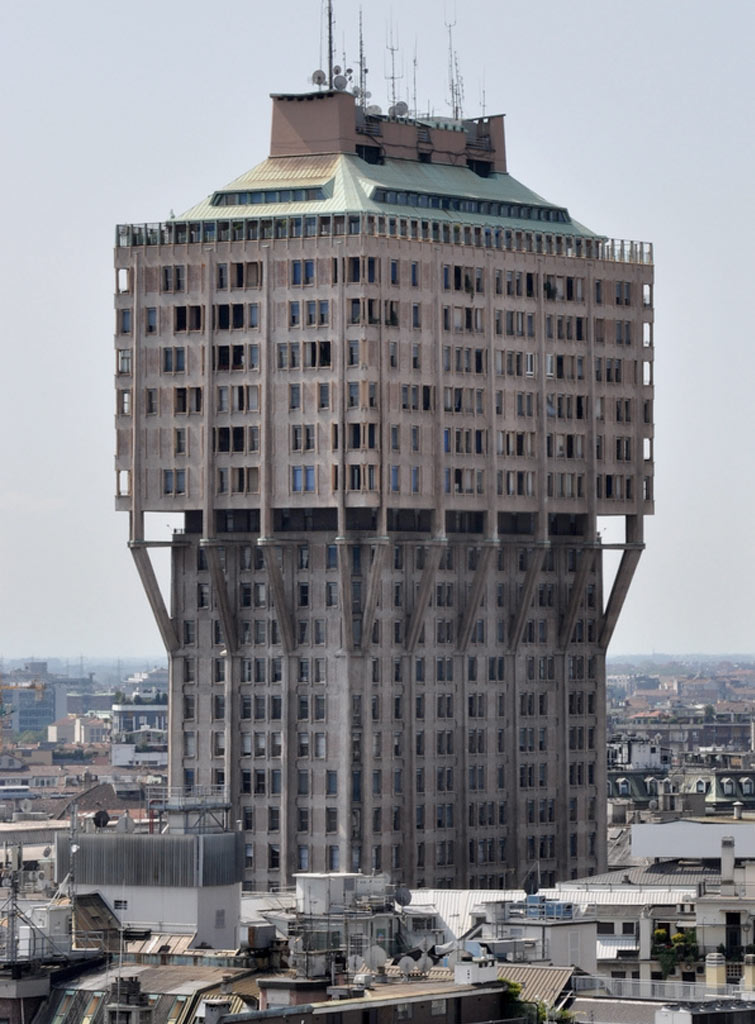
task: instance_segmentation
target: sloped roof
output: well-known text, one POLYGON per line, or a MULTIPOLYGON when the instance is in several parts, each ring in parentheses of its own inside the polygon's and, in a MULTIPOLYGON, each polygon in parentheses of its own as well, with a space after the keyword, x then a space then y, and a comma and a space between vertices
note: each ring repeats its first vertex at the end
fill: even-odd
POLYGON ((418 889, 412 891, 411 910, 416 913, 422 908, 429 914, 434 912, 440 918, 447 931, 455 938, 462 936, 468 932, 473 924, 472 916, 475 909, 480 908, 482 904, 521 901, 525 899, 526 893, 522 889, 508 890, 463 890, 441 889, 418 889))
MULTIPOLYGON (((128 964, 120 968, 120 972, 124 978, 138 978, 142 992, 152 995, 165 994, 188 995, 222 984, 226 978, 232 983, 237 976, 250 974, 249 968, 237 968, 222 966, 214 967, 202 965, 150 965, 128 964)), ((107 991, 119 976, 119 965, 114 965, 106 970, 84 976, 72 982, 67 982, 65 987, 91 991, 107 991)))
POLYGON ((101 934, 104 950, 113 953, 118 952, 120 944, 120 922, 100 894, 94 893, 78 893, 75 901, 75 928, 79 943, 84 946, 92 942, 93 937, 101 934))
POLYGON ((714 884, 720 880, 720 872, 717 868, 705 864, 674 859, 644 864, 569 881, 560 882, 553 890, 543 890, 547 892, 554 891, 559 893, 558 899, 574 899, 573 894, 579 890, 592 891, 602 888, 618 889, 630 885, 664 888, 678 888, 694 886, 704 881, 714 884))
MULTIPOLYGON (((574 967, 554 967, 523 965, 500 963, 498 973, 499 979, 522 985, 522 998, 527 1001, 544 1002, 549 1006, 559 1005, 561 995, 568 986, 575 971, 574 967)), ((454 970, 449 967, 434 966, 425 975, 427 982, 453 982, 454 970)), ((385 972, 389 978, 401 977, 401 967, 395 965, 386 965, 385 972)))
POLYGON ((558 223, 499 217, 466 211, 420 208, 377 201, 372 197, 376 188, 396 191, 530 205, 561 210, 562 206, 549 202, 508 174, 492 174, 486 179, 465 167, 389 159, 383 164, 369 164, 356 155, 339 155, 268 158, 216 191, 225 192, 322 186, 325 197, 321 199, 225 206, 212 204, 214 193, 184 212, 177 220, 206 220, 283 215, 329 214, 366 212, 394 216, 415 216, 468 224, 497 223, 507 226, 589 236, 594 233, 574 220, 558 223))
POLYGON ((553 967, 507 964, 500 967, 499 978, 522 985, 521 998, 528 1001, 543 1002, 549 1007, 559 1006, 575 971, 574 967, 553 967))

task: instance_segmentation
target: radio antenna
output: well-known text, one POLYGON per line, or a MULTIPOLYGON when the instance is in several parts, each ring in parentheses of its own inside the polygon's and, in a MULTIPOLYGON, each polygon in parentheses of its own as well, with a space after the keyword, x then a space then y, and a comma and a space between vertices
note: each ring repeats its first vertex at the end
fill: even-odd
POLYGON ((454 22, 445 22, 449 37, 448 71, 450 102, 453 117, 456 121, 463 116, 462 106, 463 96, 463 82, 459 71, 458 60, 453 44, 453 29, 457 23, 454 15, 454 22))
POLYGON ((396 74, 395 59, 399 48, 398 43, 398 36, 394 42, 394 30, 392 21, 391 20, 386 44, 386 48, 390 54, 391 72, 389 76, 385 76, 390 79, 391 87, 391 108, 396 108, 396 80, 404 77, 396 74))
POLYGON ((417 41, 415 36, 415 41, 413 63, 413 84, 412 99, 413 115, 415 119, 418 117, 417 98, 417 67, 418 63, 417 54, 417 41))
POLYGON ((367 79, 368 69, 366 66, 364 54, 363 23, 362 9, 360 5, 359 14, 359 98, 362 108, 366 108, 369 96, 367 92, 367 79))

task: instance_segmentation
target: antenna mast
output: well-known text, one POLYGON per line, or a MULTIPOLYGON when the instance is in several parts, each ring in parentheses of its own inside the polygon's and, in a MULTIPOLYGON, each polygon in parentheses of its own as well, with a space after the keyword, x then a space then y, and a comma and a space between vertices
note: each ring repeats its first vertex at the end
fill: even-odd
POLYGON ((328 0, 327 5, 328 37, 328 89, 333 89, 334 66, 333 61, 333 48, 334 44, 333 37, 333 11, 332 0, 328 0))
POLYGON ((417 56, 417 41, 415 36, 415 42, 413 62, 413 86, 412 99, 413 115, 415 119, 419 116, 417 105, 417 67, 418 63, 417 56))
POLYGON ((386 48, 389 52, 391 56, 391 73, 389 77, 391 84, 391 108, 395 108, 396 104, 396 80, 404 75, 397 75, 395 68, 395 56, 399 49, 398 42, 398 38, 394 43, 393 32, 393 25, 391 21, 386 44, 386 48))
POLYGON ((463 85, 458 65, 458 59, 453 46, 453 28, 457 25, 456 20, 445 23, 448 30, 449 39, 448 69, 450 98, 453 118, 458 121, 462 116, 463 85))
POLYGON ((363 35, 362 9, 360 5, 359 14, 359 98, 363 109, 366 109, 368 96, 367 91, 367 76, 368 70, 365 65, 363 35))

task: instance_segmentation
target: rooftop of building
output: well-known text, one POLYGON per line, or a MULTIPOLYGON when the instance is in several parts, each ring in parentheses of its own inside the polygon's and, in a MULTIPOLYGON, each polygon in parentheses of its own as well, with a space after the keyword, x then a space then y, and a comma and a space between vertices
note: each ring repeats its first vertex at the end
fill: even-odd
POLYGON ((478 915, 485 903, 521 902, 527 895, 523 889, 501 890, 423 889, 414 889, 410 903, 404 910, 413 916, 437 914, 450 934, 456 938, 463 936, 472 928, 475 922, 475 911, 478 915))
MULTIPOLYGON (((400 222, 412 219, 431 220, 439 232, 453 226, 460 234, 454 241, 496 248, 520 248, 628 262, 652 264, 652 246, 639 242, 615 242, 575 221, 565 206, 549 201, 507 173, 502 116, 462 120, 368 115, 350 93, 326 91, 305 94, 273 96, 273 120, 270 156, 165 224, 118 226, 116 246, 175 244, 269 237, 316 237, 354 234, 364 230, 359 223, 329 224, 341 217, 371 217, 373 234, 401 237, 400 222), (232 232, 224 226, 231 218, 236 226, 253 218, 255 222, 291 219, 285 234, 249 226, 232 232), (464 230, 487 230, 488 238, 464 239, 464 230), (533 232, 541 236, 539 244, 523 237, 533 232)), ((408 236, 436 241, 432 231, 408 236)))

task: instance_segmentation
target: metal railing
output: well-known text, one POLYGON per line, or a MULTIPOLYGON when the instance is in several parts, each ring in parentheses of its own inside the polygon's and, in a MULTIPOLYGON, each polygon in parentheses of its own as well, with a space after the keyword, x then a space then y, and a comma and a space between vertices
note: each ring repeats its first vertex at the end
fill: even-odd
POLYGON ((614 978, 606 976, 583 976, 575 975, 572 979, 572 986, 576 995, 642 1000, 660 1000, 672 1002, 683 1001, 701 1001, 724 998, 732 998, 741 996, 741 988, 737 985, 727 985, 712 989, 701 983, 614 978))
MULTIPOLYGON (((517 221, 508 228, 500 218, 492 218, 488 224, 482 215, 478 223, 454 224, 448 213, 440 220, 432 220, 430 209, 413 216, 408 212, 403 216, 369 214, 361 216, 360 231, 348 233, 408 238, 435 243, 442 241, 482 248, 537 253, 577 259, 595 259, 624 264, 653 265, 653 243, 640 241, 572 235, 566 224, 560 230, 535 220, 526 225, 517 221), (398 222, 391 228, 380 229, 378 221, 398 222), (445 238, 442 228, 456 228, 456 233, 445 238), (416 228, 422 221, 422 231, 416 228)), ((334 214, 321 217, 321 228, 303 236, 299 229, 302 216, 291 216, 167 222, 117 225, 115 241, 116 248, 195 244, 293 237, 315 238, 345 233, 331 228, 334 214), (288 221, 297 222, 294 233, 288 233, 288 221), (273 220, 279 226, 273 229, 273 220)))
POLYGON ((227 786, 196 786, 187 791, 184 787, 147 786, 147 800, 149 805, 156 806, 164 806, 177 809, 186 809, 201 806, 208 806, 224 805, 229 803, 229 792, 227 786))

